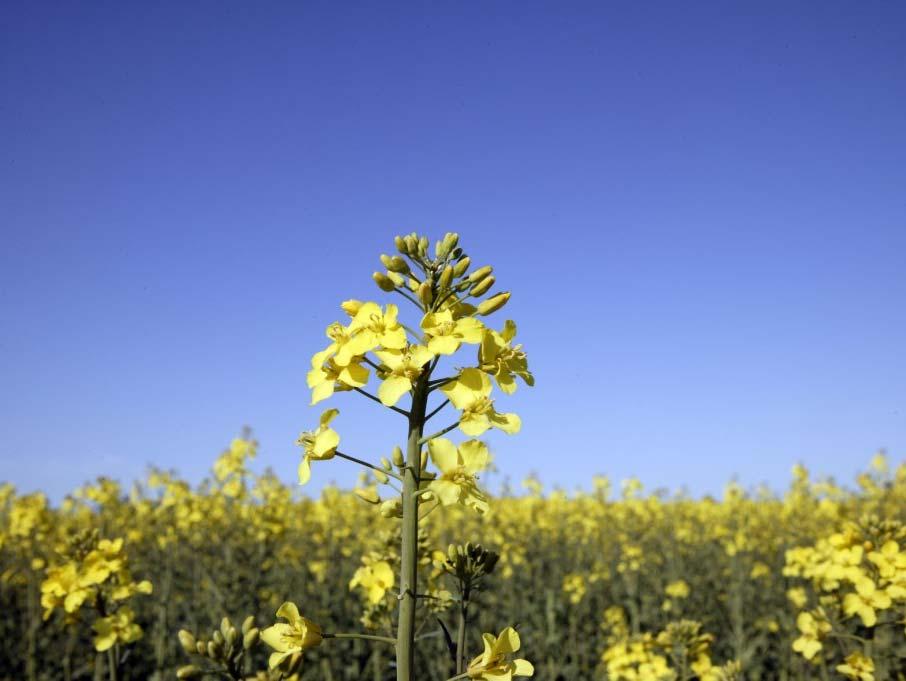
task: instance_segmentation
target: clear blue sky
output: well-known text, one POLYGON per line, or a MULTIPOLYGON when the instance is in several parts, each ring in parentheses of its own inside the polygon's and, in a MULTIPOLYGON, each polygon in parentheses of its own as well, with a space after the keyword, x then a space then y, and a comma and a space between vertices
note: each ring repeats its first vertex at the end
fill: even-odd
MULTIPOLYGON (((100 473, 131 481, 153 461, 197 480, 244 423, 253 426, 262 445, 260 461, 292 479, 298 456, 293 440, 321 411, 309 408, 304 374, 340 299, 377 295, 369 276, 399 231, 457 232, 475 260, 495 264, 538 382, 501 403, 524 417, 520 436, 492 438, 499 465, 517 481, 530 471, 570 489, 598 472, 699 492, 717 492, 735 474, 746 484, 785 485, 794 461, 847 481, 882 445, 899 461, 906 450, 906 8, 903 2, 397 3, 27 3, 5 3, 0 48, 0 433, 0 479, 59 495, 100 473)), ((378 457, 400 439, 400 422, 371 403, 343 396, 337 425, 349 453, 378 457)), ((315 480, 354 481, 351 464, 316 466, 315 480)))

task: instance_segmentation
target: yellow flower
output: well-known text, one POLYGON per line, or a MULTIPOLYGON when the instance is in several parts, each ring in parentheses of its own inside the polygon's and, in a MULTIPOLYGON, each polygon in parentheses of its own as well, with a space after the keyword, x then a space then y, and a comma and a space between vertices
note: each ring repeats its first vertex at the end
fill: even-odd
POLYGON ((890 607, 892 602, 890 597, 886 592, 878 590, 874 582, 870 578, 864 577, 855 584, 856 592, 848 593, 844 598, 843 608, 847 616, 858 614, 863 623, 867 627, 873 627, 877 622, 876 610, 883 610, 890 607))
POLYGON ((411 390, 415 381, 421 373, 424 365, 433 358, 433 354, 425 346, 413 345, 403 350, 391 349, 374 352, 387 368, 388 372, 378 391, 378 396, 384 406, 394 406, 403 395, 411 390))
POLYGON ((436 438, 428 443, 430 458, 439 471, 441 475, 428 483, 427 488, 442 506, 461 504, 483 514, 488 508, 487 497, 477 485, 476 474, 488 465, 490 457, 486 445, 478 440, 468 440, 457 447, 450 440, 443 438, 436 438))
POLYGON ((339 366, 348 366, 351 361, 374 347, 371 343, 371 334, 356 333, 352 325, 346 327, 335 321, 326 328, 326 335, 332 342, 324 352, 333 357, 335 363, 339 366))
POLYGON ((690 592, 690 589, 687 583, 683 580, 677 580, 667 585, 665 589, 665 593, 672 598, 678 598, 682 599, 687 598, 690 592))
POLYGON ((469 678, 484 681, 511 681, 513 676, 522 676, 529 677, 533 675, 534 671, 533 665, 525 659, 510 660, 510 655, 518 651, 520 647, 520 641, 518 633, 511 627, 506 627, 497 638, 491 633, 483 633, 484 652, 472 660, 468 667, 467 672, 469 678))
POLYGON ((528 386, 534 386, 534 379, 527 367, 527 357, 521 345, 511 346, 510 341, 516 336, 516 326, 513 321, 507 320, 501 333, 488 329, 484 332, 479 351, 479 363, 481 370, 494 376, 500 389, 507 394, 515 393, 516 387, 515 377, 520 376, 528 386))
POLYGON ((845 657, 845 663, 836 666, 836 670, 848 678, 860 681, 874 681, 874 664, 872 659, 857 651, 845 657))
POLYGON ((310 460, 326 460, 333 457, 340 441, 339 435, 329 427, 330 422, 339 414, 338 409, 328 409, 321 414, 319 427, 313 431, 303 432, 295 443, 303 447, 304 454, 298 468, 299 484, 305 484, 309 481, 311 473, 310 466, 310 460))
POLYGON ((429 337, 427 348, 436 355, 452 355, 457 351, 462 343, 481 344, 483 327, 480 321, 472 317, 465 317, 455 320, 451 310, 447 309, 425 315, 421 323, 421 327, 429 337))
POLYGON ((383 313, 377 303, 367 302, 362 304, 356 312, 349 326, 349 330, 361 339, 360 346, 370 350, 378 346, 383 348, 400 350, 406 347, 406 334, 405 330, 398 321, 398 307, 389 303, 383 313))
POLYGON ((285 659, 296 653, 318 646, 322 639, 321 630, 318 625, 301 616, 296 605, 291 602, 284 602, 276 612, 276 616, 287 620, 286 623, 279 622, 263 630, 260 635, 261 640, 276 651, 269 656, 269 668, 273 669, 280 665, 285 659))
POLYGON ((786 595, 792 604, 798 608, 804 607, 807 602, 807 594, 804 588, 799 587, 787 589, 786 595))
POLYGON ((141 627, 133 622, 134 614, 130 608, 122 607, 115 614, 99 619, 93 623, 92 627, 96 633, 94 640, 95 649, 100 652, 106 651, 118 643, 127 644, 139 640, 143 634, 141 627))
POLYGON ((382 560, 371 563, 367 563, 357 570, 349 584, 350 589, 358 587, 363 589, 369 602, 373 604, 379 603, 384 597, 387 591, 392 588, 395 582, 395 577, 392 569, 388 562, 382 560))
POLYGON ((329 347, 325 350, 315 354, 312 358, 312 368, 307 375, 307 385, 312 391, 311 405, 313 405, 331 396, 337 389, 346 390, 367 385, 369 374, 368 369, 359 364, 360 359, 356 358, 351 359, 347 365, 341 367, 331 355, 333 350, 329 347))
POLYGON ((85 601, 94 596, 95 591, 91 586, 83 584, 76 563, 69 562, 60 566, 52 567, 47 570, 47 578, 41 583, 41 603, 44 608, 43 618, 47 620, 55 608, 62 606, 66 613, 73 613, 79 609, 85 601))
POLYGON ((491 427, 496 427, 509 434, 517 433, 521 427, 521 421, 516 414, 495 412, 492 401, 489 397, 491 392, 491 383, 487 375, 478 369, 467 368, 462 370, 458 377, 445 385, 441 389, 453 405, 462 412, 460 417, 459 426, 463 433, 472 436, 479 436, 491 427))
POLYGON ((793 650, 800 653, 807 660, 812 660, 822 648, 821 640, 831 629, 831 625, 822 617, 816 618, 811 612, 801 612, 797 618, 797 625, 802 635, 794 641, 792 645, 793 650))

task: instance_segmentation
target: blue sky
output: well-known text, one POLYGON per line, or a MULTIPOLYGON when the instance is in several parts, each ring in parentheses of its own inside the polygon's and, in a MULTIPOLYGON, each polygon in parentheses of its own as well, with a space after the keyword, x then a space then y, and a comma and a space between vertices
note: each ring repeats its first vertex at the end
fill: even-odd
MULTIPOLYGON (((538 384, 498 403, 524 417, 521 435, 492 437, 498 464, 515 482, 531 471, 570 489, 597 473, 700 493, 717 492, 735 474, 744 484, 786 485, 793 462, 848 481, 880 446, 902 461, 906 447, 906 9, 904 3, 352 3, 97 3, 7 3, 0 52, 0 376, 0 479, 58 495, 102 473, 129 482, 153 462, 197 480, 244 423, 253 427, 262 446, 259 462, 292 479, 298 457, 293 439, 317 420, 304 383, 308 362, 344 298, 377 296, 369 276, 397 233, 458 231, 473 259, 496 267, 538 384)), ((350 453, 376 458, 402 439, 401 422, 365 400, 342 396, 337 426, 350 453)), ((353 482, 351 463, 315 467, 315 481, 353 482)))

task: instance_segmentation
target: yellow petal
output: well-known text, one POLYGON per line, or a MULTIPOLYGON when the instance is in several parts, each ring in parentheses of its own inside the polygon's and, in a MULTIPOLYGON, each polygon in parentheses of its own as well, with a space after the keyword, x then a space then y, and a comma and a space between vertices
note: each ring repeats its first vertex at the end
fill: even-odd
POLYGON ((443 473, 453 470, 459 465, 457 450, 456 446, 449 439, 443 438, 435 438, 428 443, 429 454, 433 463, 443 473))
POLYGON ((411 381, 406 377, 394 375, 389 375, 381 384, 378 391, 378 396, 384 406, 394 406, 404 394, 411 390, 412 386, 411 381))

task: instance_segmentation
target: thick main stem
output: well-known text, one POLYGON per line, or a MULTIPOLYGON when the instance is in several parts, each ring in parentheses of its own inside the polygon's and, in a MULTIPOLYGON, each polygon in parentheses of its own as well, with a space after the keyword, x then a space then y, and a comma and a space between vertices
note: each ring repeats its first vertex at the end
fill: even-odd
POLYGON ((397 669, 397 681, 413 681, 415 620, 417 581, 418 508, 419 500, 417 493, 419 486, 421 448, 420 441, 423 432, 428 394, 427 385, 430 376, 428 371, 418 379, 413 391, 412 405, 409 414, 409 429, 407 443, 406 466, 403 472, 401 569, 400 574, 400 591, 401 597, 396 645, 397 669))

